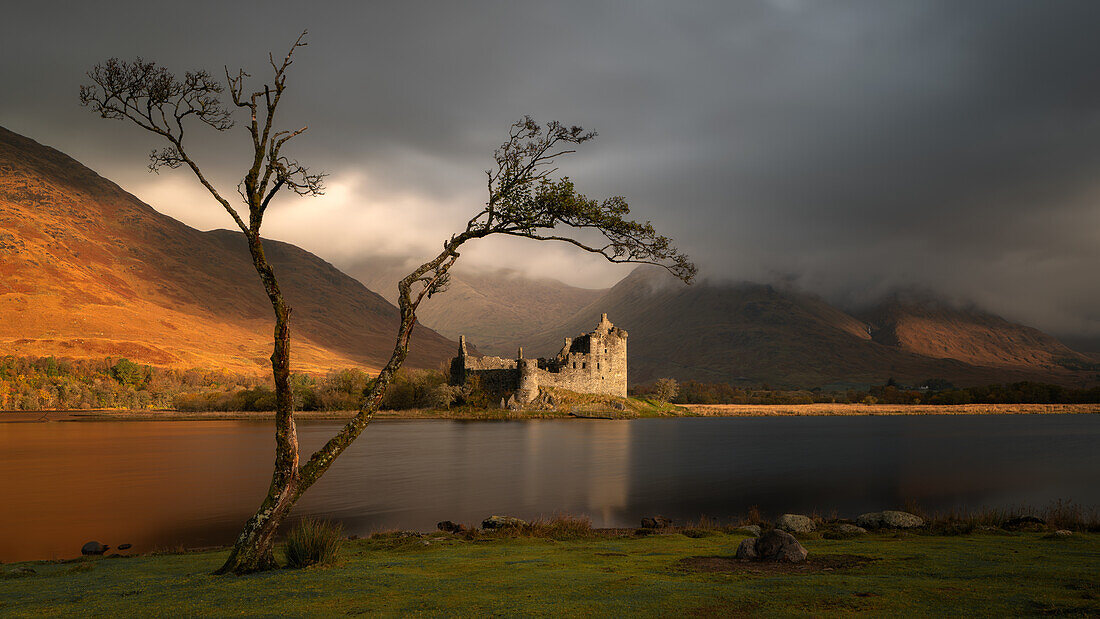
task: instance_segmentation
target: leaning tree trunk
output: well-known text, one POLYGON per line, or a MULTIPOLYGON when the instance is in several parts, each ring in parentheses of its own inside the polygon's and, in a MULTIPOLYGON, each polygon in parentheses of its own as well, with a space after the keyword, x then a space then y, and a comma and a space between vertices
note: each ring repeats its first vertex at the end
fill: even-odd
POLYGON ((290 386, 290 333, 289 329, 290 309, 284 301, 272 268, 266 259, 260 237, 256 235, 249 235, 249 246, 253 260, 275 312, 274 348, 271 359, 276 399, 276 452, 272 480, 267 494, 259 509, 246 523, 225 563, 216 573, 220 574, 235 573, 240 574, 271 569, 278 566, 273 554, 274 540, 279 527, 299 496, 299 450, 293 413, 293 401, 290 386))
POLYGON ((361 401, 357 415, 349 422, 304 464, 300 467, 289 385, 289 310, 282 301, 274 275, 264 259, 262 246, 257 238, 251 244, 256 267, 264 282, 276 311, 275 351, 272 356, 277 402, 276 459, 272 481, 268 493, 259 509, 247 522, 225 563, 215 574, 241 574, 271 569, 278 566, 273 554, 274 540, 279 527, 301 495, 323 475, 339 455, 364 431, 378 409, 388 386, 407 357, 409 342, 416 322, 415 311, 430 287, 413 299, 410 293, 410 285, 428 271, 446 263, 431 281, 435 281, 444 275, 457 256, 450 246, 435 259, 423 265, 399 283, 399 301, 401 320, 394 349, 390 359, 361 401))

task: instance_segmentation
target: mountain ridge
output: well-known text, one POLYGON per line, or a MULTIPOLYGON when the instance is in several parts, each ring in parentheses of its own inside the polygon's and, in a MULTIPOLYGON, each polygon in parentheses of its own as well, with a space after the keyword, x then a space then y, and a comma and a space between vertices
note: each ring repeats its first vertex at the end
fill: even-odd
POLYGON ((843 311, 812 294, 756 283, 725 284, 705 280, 687 287, 659 269, 639 267, 598 299, 540 333, 521 336, 511 345, 523 345, 530 356, 551 355, 561 347, 562 338, 589 331, 603 313, 631 334, 629 344, 631 385, 665 376, 709 382, 740 382, 806 388, 813 387, 881 384, 890 378, 914 383, 929 378, 947 378, 962 385, 1037 380, 1075 385, 1100 381, 1100 366, 1039 330, 1011 323, 986 312, 942 309, 928 316, 897 303, 870 308, 858 316, 843 311), (948 341, 947 350, 935 355, 929 338, 948 341), (877 326, 865 319, 889 317, 895 320, 877 326), (888 332, 899 336, 897 343, 888 342, 888 332))
MULTIPOLYGON (((268 371, 273 323, 270 306, 252 266, 241 234, 226 230, 201 232, 159 212, 62 152, 0 127, 0 310, 0 350, 3 354, 78 357, 126 356, 135 361, 170 367, 202 367, 239 372, 268 371)), ((345 366, 376 370, 389 358, 398 326, 398 309, 322 259, 291 244, 265 239, 265 247, 291 306, 294 370, 320 372, 345 366)), ((455 344, 422 325, 414 334, 409 367, 438 367, 452 351, 455 344)))

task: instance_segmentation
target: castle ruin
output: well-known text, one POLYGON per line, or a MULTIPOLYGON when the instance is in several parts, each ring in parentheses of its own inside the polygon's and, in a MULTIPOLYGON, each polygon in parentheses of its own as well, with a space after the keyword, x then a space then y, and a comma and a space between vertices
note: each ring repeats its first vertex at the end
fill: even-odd
POLYGON ((499 357, 472 357, 467 352, 465 336, 460 336, 459 355, 451 361, 451 383, 457 385, 464 385, 471 377, 477 377, 482 389, 496 396, 514 395, 515 401, 522 404, 534 401, 543 387, 555 387, 581 393, 627 396, 627 332, 613 325, 605 312, 595 330, 574 338, 565 338, 561 351, 553 358, 527 359, 520 348, 516 359, 506 359, 499 357))

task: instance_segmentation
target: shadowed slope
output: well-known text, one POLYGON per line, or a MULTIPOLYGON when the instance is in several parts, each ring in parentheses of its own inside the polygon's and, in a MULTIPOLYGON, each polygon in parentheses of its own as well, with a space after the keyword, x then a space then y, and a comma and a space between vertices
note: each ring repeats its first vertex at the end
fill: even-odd
MULTIPOLYGON (((125 356, 139 362, 172 367, 203 367, 245 372, 268 372, 273 318, 240 234, 223 230, 202 233, 160 213, 62 153, 0 127, 0 354, 82 357, 125 356)), ((265 241, 287 299, 294 309, 292 328, 296 369, 317 371, 348 366, 379 368, 391 353, 398 320, 396 308, 326 262, 288 243, 265 241)), ((435 367, 450 354, 455 346, 430 329, 419 328, 408 361, 414 367, 435 367)), ((219 208, 213 201, 195 208, 219 208)))
MULTIPOLYGON (((550 278, 531 278, 512 270, 478 271, 456 267, 446 292, 425 301, 418 313, 420 321, 453 340, 464 334, 483 353, 497 355, 512 355, 516 353, 513 343, 528 333, 540 333, 603 295, 607 290, 576 288, 550 278)), ((416 265, 405 265, 403 261, 394 260, 389 262, 373 261, 349 269, 349 273, 390 300, 396 299, 396 282, 416 265)))
MULTIPOLYGON (((751 283, 733 285, 702 282, 691 287, 682 285, 661 271, 643 267, 635 270, 600 299, 538 337, 529 337, 524 344, 531 356, 553 354, 561 345, 561 338, 590 330, 604 311, 615 324, 629 331, 630 383, 646 382, 664 376, 713 382, 749 381, 777 386, 812 386, 855 384, 881 384, 891 377, 912 383, 931 377, 942 377, 963 384, 986 383, 1032 379, 1074 384, 1097 380, 1096 372, 1074 372, 1058 364, 1040 363, 1001 364, 993 354, 957 359, 924 355, 925 348, 889 345, 872 339, 867 324, 814 296, 751 283)), ((1002 321, 986 335, 990 340, 1011 337, 1011 333, 1029 333, 1051 351, 1061 345, 1037 331, 1002 321)), ((968 334, 945 325, 934 334, 949 343, 968 334)), ((1019 359, 1050 359, 1051 353, 1039 353, 1040 346, 1031 346, 1029 354, 1019 353, 1019 359)))

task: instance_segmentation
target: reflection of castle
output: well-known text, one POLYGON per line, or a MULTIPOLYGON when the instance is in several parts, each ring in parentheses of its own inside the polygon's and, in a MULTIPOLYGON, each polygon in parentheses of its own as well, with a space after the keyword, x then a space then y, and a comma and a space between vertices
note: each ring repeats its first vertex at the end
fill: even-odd
POLYGON ((460 337, 459 356, 451 361, 451 381, 455 384, 463 384, 472 377, 477 377, 483 389, 494 394, 514 393, 518 402, 530 402, 539 396, 540 387, 557 387, 581 393, 592 393, 627 397, 627 332, 611 324, 605 313, 594 331, 581 335, 574 339, 566 338, 563 347, 556 357, 549 359, 524 359, 521 347, 516 360, 497 357, 473 357, 468 355, 464 336, 460 337))

